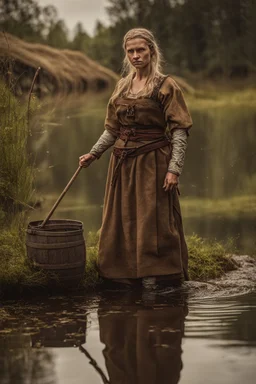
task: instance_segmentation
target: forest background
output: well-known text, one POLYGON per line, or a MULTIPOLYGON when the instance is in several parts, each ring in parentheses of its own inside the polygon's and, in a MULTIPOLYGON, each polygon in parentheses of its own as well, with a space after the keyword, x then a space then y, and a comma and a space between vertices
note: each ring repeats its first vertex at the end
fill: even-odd
MULTIPOLYGON (((64 20, 60 19, 56 8, 51 5, 42 7, 34 0, 0 0, 0 30, 34 43, 39 43, 62 49, 78 50, 116 73, 120 73, 123 54, 121 47, 123 36, 129 28, 141 26, 152 30, 160 44, 165 61, 164 72, 186 78, 197 92, 186 95, 193 112, 193 119, 197 125, 198 139, 191 142, 190 148, 193 155, 183 180, 187 179, 186 190, 191 199, 186 201, 187 221, 191 213, 207 217, 208 228, 217 228, 216 232, 211 231, 211 235, 227 238, 242 233, 243 243, 255 253, 255 202, 256 178, 254 161, 255 157, 255 96, 254 83, 256 67, 256 0, 108 0, 106 9, 110 20, 108 25, 96 21, 94 34, 90 35, 82 24, 78 23, 73 31, 68 30, 64 20), (209 82, 214 90, 200 91, 209 82), (220 94, 219 79, 224 80, 220 94), (213 218, 210 226, 210 213, 213 218), (199 170, 198 163, 203 164, 199 170)), ((2 267, 0 273, 0 292, 20 290, 23 286, 36 287, 46 283, 45 276, 31 269, 26 256, 25 242, 26 212, 31 210, 39 197, 35 195, 34 182, 36 170, 27 151, 27 145, 31 135, 31 126, 28 122, 27 103, 15 97, 8 82, 0 81, 0 260, 2 267)), ((50 140, 38 140, 42 147, 43 155, 49 157, 52 179, 44 179, 40 172, 41 184, 48 185, 50 180, 59 180, 62 186, 71 173, 73 156, 80 152, 81 133, 89 145, 95 142, 95 137, 102 130, 103 116, 101 121, 99 117, 100 110, 97 104, 96 113, 83 103, 74 120, 65 118, 69 112, 64 108, 56 118, 55 126, 64 125, 56 146, 55 130, 49 130, 50 140), (59 151, 66 150, 66 163, 59 163, 59 151), (94 131, 84 130, 86 126, 94 126, 94 131), (67 139, 70 144, 67 149, 67 139)), ((218 242, 206 244, 200 237, 188 237, 191 278, 204 279, 217 276, 231 267, 225 256, 231 252, 228 245, 222 246, 218 242)), ((86 203, 94 204, 103 188, 86 189, 93 173, 100 177, 107 169, 107 161, 97 171, 89 169, 77 190, 86 190, 90 198, 86 203)), ((94 261, 97 257, 97 235, 87 240, 89 263, 86 275, 94 283, 97 279, 94 261)), ((30 108, 31 116, 36 115, 39 122, 37 110, 43 101, 32 97, 30 108)), ((51 123, 53 117, 49 111, 43 117, 43 123, 51 123)), ((200 221, 195 227, 196 217, 191 217, 196 234, 202 226, 200 221)), ((10 74, 8 60, 6 66, 1 67, 3 75, 10 74)), ((81 204, 86 215, 84 199, 81 204)), ((85 288, 89 284, 86 279, 85 288)), ((55 191, 57 183, 51 192, 55 191)))
POLYGON ((93 36, 89 35, 82 23, 78 22, 71 34, 64 21, 60 19, 56 8, 51 5, 45 7, 39 6, 35 0, 0 0, 0 29, 28 41, 42 43, 58 48, 65 48, 82 51, 93 59, 116 72, 120 72, 123 54, 121 49, 122 39, 127 30, 133 27, 141 26, 152 30, 160 44, 166 63, 164 71, 178 75, 184 75, 200 73, 204 76, 216 78, 221 76, 225 78, 246 77, 256 71, 256 0, 107 0, 106 9, 110 22, 108 26, 97 20, 93 36))

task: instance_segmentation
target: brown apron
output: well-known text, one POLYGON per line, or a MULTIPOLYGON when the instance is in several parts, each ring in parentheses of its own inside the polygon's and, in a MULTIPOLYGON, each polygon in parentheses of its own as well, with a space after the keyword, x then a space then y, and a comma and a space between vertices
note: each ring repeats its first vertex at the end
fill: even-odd
POLYGON ((179 275, 187 280, 188 255, 184 236, 178 194, 176 189, 166 192, 162 189, 171 156, 171 145, 165 134, 165 126, 156 125, 149 126, 140 121, 140 110, 148 106, 149 113, 159 113, 160 107, 156 96, 161 85, 155 88, 149 101, 147 98, 132 99, 121 97, 117 100, 120 119, 120 132, 110 159, 104 202, 103 217, 99 246, 99 259, 98 264, 100 276, 111 279, 134 279, 151 276, 179 275))

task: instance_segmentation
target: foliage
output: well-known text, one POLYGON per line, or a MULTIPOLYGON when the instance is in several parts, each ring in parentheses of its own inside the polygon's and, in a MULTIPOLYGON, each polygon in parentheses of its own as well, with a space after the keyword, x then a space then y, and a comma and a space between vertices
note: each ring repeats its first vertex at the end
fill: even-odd
POLYGON ((50 26, 49 31, 47 35, 47 43, 52 46, 58 48, 65 49, 68 45, 68 31, 63 20, 59 20, 56 22, 57 23, 50 26))
POLYGON ((25 219, 25 212, 30 206, 32 200, 33 190, 34 171, 28 151, 28 139, 30 134, 28 123, 30 112, 36 109, 36 104, 32 101, 29 111, 27 103, 25 104, 15 98, 11 92, 14 86, 11 76, 11 62, 2 62, 2 69, 7 68, 8 80, 6 84, 0 81, 0 151, 1 155, 0 170, 0 262, 1 266, 0 275, 0 291, 9 287, 31 286, 43 284, 46 280, 46 276, 41 272, 32 271, 27 261, 25 247, 24 231, 25 219))
POLYGON ((33 191, 33 171, 27 151, 29 132, 27 118, 27 106, 18 101, 11 93, 8 85, 0 84, 0 151, 1 155, 0 170, 0 220, 3 221, 4 217, 10 222, 17 213, 28 207, 31 202, 33 191))
POLYGON ((157 36, 167 61, 172 64, 172 68, 175 72, 186 71, 205 71, 211 74, 222 74, 229 76, 238 74, 243 75, 251 70, 255 71, 255 35, 255 26, 253 22, 256 12, 256 3, 250 0, 182 0, 142 0, 109 0, 108 12, 111 18, 113 35, 121 43, 123 31, 120 35, 120 25, 129 24, 129 28, 137 26, 141 26, 151 29, 157 36))
POLYGON ((141 26, 153 31, 159 42, 167 62, 166 71, 171 73, 182 74, 189 72, 200 72, 212 76, 222 75, 226 77, 245 76, 256 70, 256 26, 254 22, 256 15, 256 2, 252 0, 123 0, 108 0, 106 9, 110 19, 110 26, 105 26, 98 21, 96 26, 94 36, 90 37, 84 29, 81 23, 76 24, 72 40, 69 37, 69 33, 63 20, 59 19, 56 9, 52 6, 40 7, 35 0, 3 0, 0 4, 0 29, 30 41, 44 42, 55 47, 79 50, 90 56, 95 60, 119 73, 123 55, 121 47, 123 35, 131 28, 141 26))
POLYGON ((68 32, 63 20, 59 20, 57 16, 57 11, 55 7, 50 5, 45 7, 40 7, 35 0, 1 0, 0 5, 0 24, 1 30, 8 32, 26 40, 33 42, 39 42, 41 43, 46 42, 50 45, 59 46, 57 47, 64 48, 68 43, 68 32))

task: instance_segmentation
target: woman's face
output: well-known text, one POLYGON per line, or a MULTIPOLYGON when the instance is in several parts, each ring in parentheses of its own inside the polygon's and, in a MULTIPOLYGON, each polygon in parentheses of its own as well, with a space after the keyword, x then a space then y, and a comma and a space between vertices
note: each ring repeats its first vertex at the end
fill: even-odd
POLYGON ((135 39, 128 40, 126 44, 126 53, 129 60, 132 65, 137 69, 145 68, 146 67, 150 64, 152 54, 147 42, 142 38, 133 38, 135 39))

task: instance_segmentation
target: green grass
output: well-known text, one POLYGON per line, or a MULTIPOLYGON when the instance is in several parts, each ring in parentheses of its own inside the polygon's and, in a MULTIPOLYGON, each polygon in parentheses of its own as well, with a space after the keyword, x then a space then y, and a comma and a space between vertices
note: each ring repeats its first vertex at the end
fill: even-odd
POLYGON ((82 286, 86 289, 90 289, 95 287, 102 282, 98 275, 97 266, 98 253, 98 249, 99 233, 97 232, 89 232, 86 241, 86 246, 87 256, 85 274, 84 281, 83 279, 82 286))
MULTIPOLYGON (((0 151, 1 155, 0 170, 0 225, 7 225, 11 223, 19 212, 28 208, 32 201, 34 172, 33 165, 27 150, 29 135, 30 135, 27 118, 27 103, 23 103, 17 100, 12 94, 7 86, 0 82, 0 151)), ((32 105, 32 110, 36 108, 33 100, 32 105)))
POLYGON ((230 256, 230 255, 235 253, 235 248, 232 239, 229 240, 225 243, 221 243, 214 240, 211 241, 203 239, 196 235, 194 235, 187 238, 187 243, 189 255, 189 275, 191 280, 197 280, 202 281, 219 277, 225 273, 231 270, 235 269, 235 265, 230 256))
MULTIPOLYGON (((3 297, 6 292, 21 293, 25 291, 47 287, 48 281, 48 277, 46 273, 33 269, 26 256, 25 243, 24 236, 17 235, 17 232, 3 231, 0 236, 0 260, 1 264, 0 275, 0 287, 3 297)), ((187 238, 189 254, 189 272, 191 280, 198 280, 203 281, 221 276, 228 271, 235 268, 235 264, 231 261, 230 254, 234 253, 234 247, 232 241, 222 244, 216 241, 205 240, 195 235, 187 238)), ((86 240, 87 246, 87 260, 84 278, 80 285, 80 288, 90 291, 101 284, 102 280, 99 278, 97 270, 98 244, 98 233, 90 232, 86 240)))
POLYGON ((222 198, 218 199, 200 198, 185 198, 181 199, 182 209, 183 218, 198 217, 206 216, 211 217, 217 217, 222 216, 226 218, 235 218, 244 215, 248 217, 255 217, 256 213, 256 195, 250 195, 248 196, 237 196, 231 197, 227 199, 222 198))
POLYGON ((215 108, 228 108, 237 107, 241 108, 243 106, 247 108, 256 108, 256 89, 249 87, 248 88, 242 89, 219 90, 218 88, 207 89, 203 90, 197 90, 195 94, 192 95, 186 94, 186 100, 190 108, 194 111, 196 110, 213 109, 213 114, 215 108))
POLYGON ((15 228, 6 230, 2 230, 0 233, 0 262, 1 266, 0 271, 0 291, 2 295, 6 291, 10 291, 14 289, 15 291, 20 292, 25 289, 23 288, 45 286, 47 283, 47 275, 42 271, 37 271, 32 268, 31 267, 26 256, 25 241, 25 235, 15 228))
MULTIPOLYGON (((1 265, 0 272, 0 291, 2 292, 14 287, 18 292, 25 287, 45 284, 47 280, 46 274, 41 271, 34 271, 30 267, 26 257, 25 240, 25 233, 24 229, 26 221, 26 211, 32 207, 30 206, 33 196, 34 167, 28 152, 28 142, 30 134, 28 120, 28 103, 17 100, 11 91, 12 85, 11 81, 8 86, 0 81, 0 151, 1 155, 0 168, 0 261, 1 265)), ((36 110, 36 102, 32 99, 30 107, 30 113, 36 110)))
MULTIPOLYGON (((0 292, 2 296, 9 292, 23 292, 28 288, 32 289, 46 287, 48 283, 48 277, 46 273, 33 269, 26 256, 25 239, 26 211, 29 207, 33 198, 34 167, 27 150, 30 133, 27 118, 27 104, 17 100, 12 94, 6 85, 0 83, 0 150, 1 156, 0 171, 0 292)), ((235 267, 227 255, 233 252, 229 244, 221 244, 216 241, 209 242, 196 236, 187 238, 190 258, 189 263, 189 270, 191 278, 195 280, 205 280, 217 277, 235 267)), ((87 261, 84 279, 81 286, 88 291, 101 283, 97 271, 98 241, 98 233, 89 233, 87 240, 87 261)), ((203 95, 198 94, 193 100, 196 106, 223 105, 231 100, 234 105, 242 100, 245 104, 248 102, 253 103, 252 98, 254 91, 234 94, 230 100, 230 93, 222 96, 220 101, 213 93, 205 101, 203 95), (237 97, 241 95, 242 99, 237 97)), ((210 202, 203 204, 208 214, 228 209, 227 203, 219 200, 218 204, 210 202)), ((196 207, 198 211, 198 202, 188 201, 183 201, 183 208, 189 212, 195 212, 196 207)), ((249 198, 248 203, 248 213, 254 206, 249 198)), ((36 109, 36 101, 32 100, 32 110, 36 109)), ((237 206, 238 213, 241 201, 231 207, 237 206)))
MULTIPOLYGON (((232 239, 228 239, 226 243, 221 243, 215 240, 209 240, 203 239, 197 235, 193 235, 186 238, 189 255, 189 275, 192 280, 197 280, 204 281, 208 279, 216 278, 233 269, 235 269, 235 265, 232 261, 230 255, 235 253, 236 250, 232 239)), ((94 286, 98 283, 97 270, 96 263, 97 265, 98 243, 98 233, 90 232, 87 241, 87 275, 85 279, 85 287, 87 287, 87 282, 94 286)))

